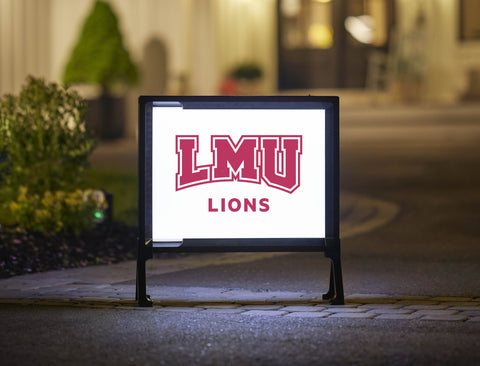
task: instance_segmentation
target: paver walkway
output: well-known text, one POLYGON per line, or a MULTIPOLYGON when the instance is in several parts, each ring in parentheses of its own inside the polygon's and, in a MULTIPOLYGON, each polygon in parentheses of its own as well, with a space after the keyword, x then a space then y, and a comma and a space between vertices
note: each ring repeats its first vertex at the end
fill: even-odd
MULTIPOLYGON (((321 294, 306 294, 285 292, 278 292, 274 295, 252 296, 251 292, 244 290, 237 290, 233 297, 233 302, 223 299, 203 301, 194 299, 182 299, 177 287, 152 287, 153 293, 168 290, 171 300, 162 300, 153 296, 154 306, 150 308, 139 308, 134 300, 135 292, 134 286, 128 285, 121 286, 74 283, 57 286, 1 289, 0 294, 0 304, 37 305, 55 306, 96 307, 124 310, 175 312, 200 312, 230 314, 234 316, 282 316, 295 317, 377 319, 402 320, 425 320, 469 322, 480 322, 480 298, 460 297, 443 297, 397 296, 363 294, 347 295, 345 306, 331 305, 324 301, 314 299, 321 294), (282 299, 275 302, 274 297, 282 299), (310 298, 305 301, 301 296, 310 298)), ((183 288, 182 290, 195 292, 194 288, 183 288)))

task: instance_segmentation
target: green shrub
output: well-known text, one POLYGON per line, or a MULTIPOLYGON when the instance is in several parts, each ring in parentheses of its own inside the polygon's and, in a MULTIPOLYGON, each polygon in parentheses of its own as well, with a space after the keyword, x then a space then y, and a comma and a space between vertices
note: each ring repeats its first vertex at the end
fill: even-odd
POLYGON ((23 228, 49 232, 54 232, 72 230, 76 232, 93 226, 93 217, 90 213, 94 203, 88 193, 76 191, 82 181, 83 175, 88 163, 88 157, 95 146, 95 140, 85 124, 84 119, 87 104, 77 93, 54 83, 47 83, 43 80, 29 76, 19 95, 6 95, 0 99, 0 223, 10 225, 15 224, 23 228), (79 194, 83 199, 78 201, 79 194))
POLYGON ((32 193, 43 193, 47 191, 72 190, 80 181, 88 162, 88 157, 95 146, 95 140, 85 125, 84 118, 87 103, 76 92, 62 87, 55 83, 46 83, 41 79, 28 77, 27 82, 18 96, 7 95, 0 99, 0 152, 4 152, 6 159, 0 164, 1 189, 12 189, 17 193, 20 186, 24 186, 32 193))
POLYGON ((19 226, 23 228, 35 231, 51 233, 65 231, 71 231, 77 235, 86 230, 92 229, 95 224, 94 218, 95 212, 107 209, 107 204, 103 196, 99 196, 93 190, 78 190, 69 193, 61 191, 52 192, 48 191, 42 195, 29 193, 27 187, 20 187, 19 194, 16 200, 10 203, 10 208, 11 212, 19 226))

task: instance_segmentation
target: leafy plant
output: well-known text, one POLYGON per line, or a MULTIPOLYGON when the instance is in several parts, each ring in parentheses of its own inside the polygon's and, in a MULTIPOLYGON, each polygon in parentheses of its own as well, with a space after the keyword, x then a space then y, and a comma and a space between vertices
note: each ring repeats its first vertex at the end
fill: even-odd
POLYGON ((19 194, 18 198, 10 203, 10 209, 18 225, 23 228, 35 231, 51 233, 71 230, 77 235, 86 230, 92 229, 95 224, 93 218, 96 211, 107 209, 107 204, 103 197, 90 190, 77 190, 69 193, 62 191, 51 192, 47 191, 43 195, 37 194, 29 194, 28 189, 22 186, 19 190, 19 194))
POLYGON ((231 72, 231 77, 238 80, 255 80, 259 79, 263 76, 263 72, 261 68, 258 64, 252 62, 250 63, 245 63, 237 65, 231 72))
POLYGON ((17 193, 19 186, 24 186, 32 193, 43 193, 47 191, 70 190, 80 182, 84 171, 88 163, 88 157, 95 146, 95 140, 85 125, 84 118, 86 103, 76 92, 62 87, 55 83, 47 83, 41 79, 28 77, 27 82, 18 96, 7 95, 0 99, 0 130, 1 136, 0 149, 6 156, 0 167, 0 174, 2 178, 0 189, 12 189, 17 193))
POLYGON ((94 5, 84 24, 78 41, 67 64, 63 77, 63 81, 68 84, 73 83, 90 83, 102 85, 103 93, 110 92, 120 85, 128 84, 126 85, 134 84, 138 78, 138 71, 123 43, 123 39, 118 26, 117 18, 108 2, 98 0, 94 5))
POLYGON ((79 193, 76 189, 82 181, 84 172, 88 164, 88 157, 95 146, 95 140, 85 124, 84 119, 86 103, 77 93, 54 83, 47 83, 43 80, 28 76, 27 82, 18 96, 6 95, 0 99, 0 172, 0 224, 16 224, 24 228, 50 232, 73 229, 76 233, 82 228, 89 228, 93 216, 90 212, 94 203, 88 194, 83 192, 83 202, 77 200, 79 193))

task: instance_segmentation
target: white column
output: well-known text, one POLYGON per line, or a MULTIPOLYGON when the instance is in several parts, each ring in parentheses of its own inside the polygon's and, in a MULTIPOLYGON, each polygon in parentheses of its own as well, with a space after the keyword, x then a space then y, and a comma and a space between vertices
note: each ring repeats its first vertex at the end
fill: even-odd
POLYGON ((426 54, 427 72, 425 82, 425 100, 436 102, 452 103, 456 101, 458 97, 458 85, 455 81, 457 77, 458 70, 455 63, 457 28, 456 26, 457 8, 456 2, 451 0, 428 0, 426 3, 426 11, 428 15, 427 22, 427 47, 428 51, 426 54))
MULTIPOLYGON (((52 63, 51 64, 52 56, 51 28, 52 18, 51 0, 36 0, 36 7, 37 21, 35 22, 35 26, 37 49, 36 47, 38 63, 37 76, 41 76, 49 80, 51 80, 53 76, 52 63)), ((29 7, 31 0, 26 0, 25 12, 32 11, 29 7)), ((31 33, 28 37, 32 37, 31 33)))
POLYGON ((12 70, 14 85, 14 92, 18 91, 18 82, 24 78, 26 73, 25 66, 26 49, 24 39, 26 39, 25 28, 25 16, 27 12, 25 8, 25 4, 23 0, 17 0, 13 2, 12 13, 12 18, 14 21, 13 25, 12 43, 13 47, 11 55, 13 59, 12 66, 12 70))
POLYGON ((84 0, 67 1, 63 0, 49 0, 51 9, 50 13, 51 21, 49 40, 50 38, 50 75, 54 80, 61 81, 66 64, 79 37, 83 23, 88 13, 92 8, 94 3, 92 1, 84 0))
POLYGON ((219 82, 218 67, 218 62, 216 49, 215 30, 211 0, 195 0, 193 4, 191 32, 191 59, 190 92, 193 94, 216 94, 219 82))
POLYGON ((0 0, 0 93, 3 94, 9 92, 13 92, 14 86, 13 63, 13 25, 14 21, 13 16, 13 0, 0 0))
MULTIPOLYGON (((423 13, 424 19, 423 28, 421 32, 424 39, 420 57, 422 65, 421 92, 420 96, 422 100, 432 102, 452 103, 458 99, 459 91, 459 85, 456 81, 458 70, 456 64, 455 55, 457 51, 457 44, 456 40, 457 32, 458 2, 453 0, 426 0, 422 1, 412 0, 397 0, 397 35, 400 40, 413 40, 411 36, 415 30, 416 23, 419 15, 423 13)), ((408 52, 408 43, 406 47, 408 52)))
POLYGON ((50 55, 51 50, 50 43, 51 6, 50 0, 0 0, 0 93, 18 93, 28 74, 49 79, 51 74, 50 55))

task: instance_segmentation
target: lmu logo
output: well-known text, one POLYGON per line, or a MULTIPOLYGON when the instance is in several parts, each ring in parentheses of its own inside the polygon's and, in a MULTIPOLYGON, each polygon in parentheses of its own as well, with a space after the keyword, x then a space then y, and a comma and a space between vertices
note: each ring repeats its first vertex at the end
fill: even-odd
POLYGON ((176 191, 197 185, 215 182, 235 181, 257 183, 265 182, 268 186, 292 193, 300 186, 300 156, 302 152, 302 136, 242 136, 238 142, 234 143, 230 136, 211 136, 211 149, 213 156, 213 163, 209 165, 197 166, 196 160, 199 149, 199 135, 190 136, 176 136, 176 151, 178 158, 178 170, 176 176, 176 191))

